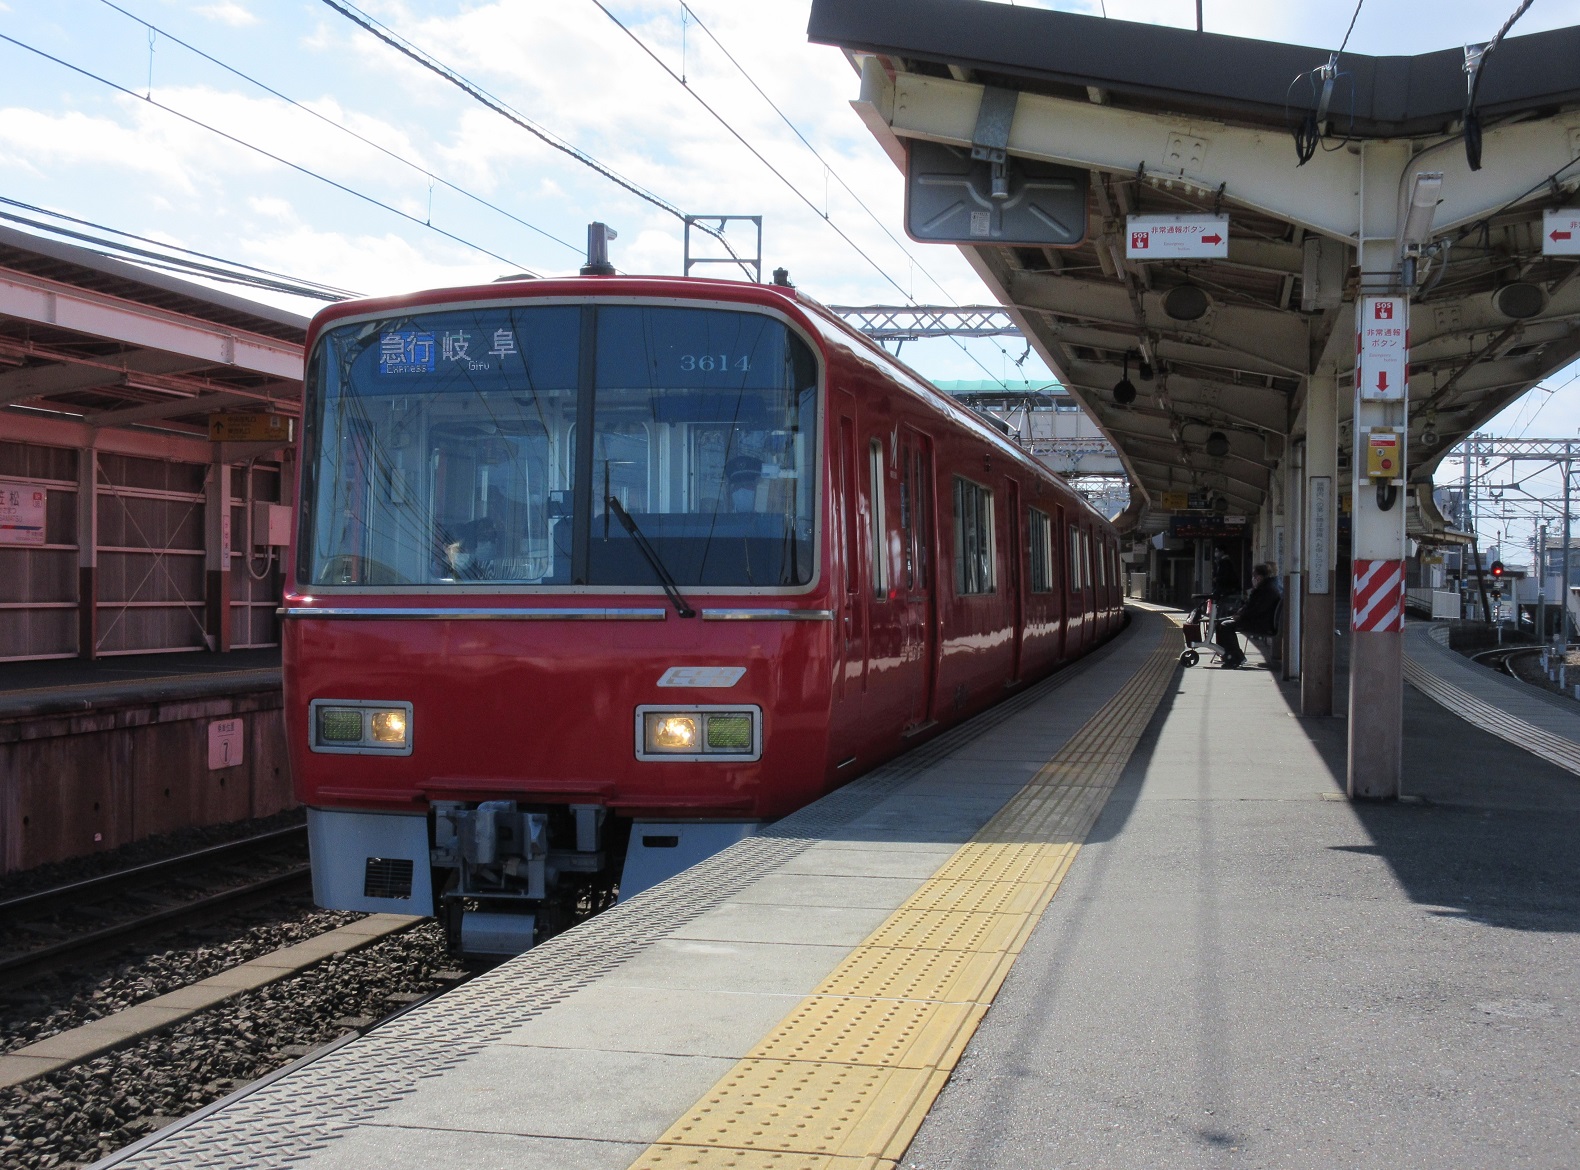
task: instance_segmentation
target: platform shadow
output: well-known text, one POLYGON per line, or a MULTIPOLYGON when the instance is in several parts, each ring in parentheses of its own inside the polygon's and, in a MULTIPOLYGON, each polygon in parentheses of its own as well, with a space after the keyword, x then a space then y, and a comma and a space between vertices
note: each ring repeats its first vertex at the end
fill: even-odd
MULTIPOLYGON (((1368 847, 1336 846, 1335 851, 1368 853, 1384 860, 1411 900, 1436 914, 1515 930, 1571 933, 1580 928, 1580 778, 1467 723, 1407 684, 1404 696, 1403 802, 1357 802, 1350 806, 1374 844, 1368 847)), ((1348 723, 1344 716, 1299 719, 1299 725, 1323 758, 1340 794, 1347 771, 1348 723)), ((1338 662, 1335 708, 1347 709, 1347 661, 1338 662)), ((1299 684, 1273 680, 1297 717, 1300 703, 1299 684)))

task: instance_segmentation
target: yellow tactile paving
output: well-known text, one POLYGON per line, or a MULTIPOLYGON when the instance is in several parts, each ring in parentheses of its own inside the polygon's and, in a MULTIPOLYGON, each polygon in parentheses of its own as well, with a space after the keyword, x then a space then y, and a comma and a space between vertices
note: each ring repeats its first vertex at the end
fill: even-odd
POLYGON ((808 998, 748 1054, 748 1059, 831 1062, 905 1068, 937 1068, 945 1061, 963 1027, 974 1030, 976 1021, 986 1009, 986 1004, 835 996, 808 998))
POLYGON ((968 952, 867 947, 858 949, 814 990, 813 996, 844 996, 866 998, 889 998, 967 1003, 991 1001, 1007 970, 1001 955, 968 952))
POLYGON ((1176 668, 1178 648, 1174 627, 1165 627, 1154 650, 1134 676, 975 836, 952 856, 744 1058, 632 1165, 631 1170, 790 1170, 891 1170, 900 1159, 1080 848, 1145 730, 1176 668))

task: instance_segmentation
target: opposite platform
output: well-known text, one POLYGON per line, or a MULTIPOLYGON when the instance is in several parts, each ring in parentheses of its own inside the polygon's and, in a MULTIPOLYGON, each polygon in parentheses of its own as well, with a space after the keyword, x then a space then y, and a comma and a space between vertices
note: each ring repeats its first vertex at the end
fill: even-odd
POLYGON ((1142 614, 1113 643, 1082 662, 704 863, 370 1034, 105 1161, 125 1167, 425 1167, 453 1163, 623 1170, 628 1166, 893 1166, 1065 873, 1177 669, 1179 630, 1159 614, 1142 614))

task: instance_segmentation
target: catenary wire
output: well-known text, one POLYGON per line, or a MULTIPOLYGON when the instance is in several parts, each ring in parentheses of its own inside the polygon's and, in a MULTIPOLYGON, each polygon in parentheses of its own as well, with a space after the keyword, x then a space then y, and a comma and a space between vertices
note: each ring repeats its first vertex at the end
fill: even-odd
MULTIPOLYGON (((954 305, 959 306, 959 302, 948 290, 914 255, 830 163, 781 108, 762 88, 751 74, 691 8, 683 2, 682 9, 715 45, 754 90, 879 228, 907 257, 913 266, 954 305)), ((1001 352, 1008 356, 1002 345, 997 345, 1001 352)), ((824 219, 830 218, 825 210, 824 219)))
POLYGON ((1360 11, 1364 4, 1364 0, 1358 0, 1352 15, 1349 25, 1336 55, 1339 56, 1343 54, 1355 26, 1360 11))
POLYGON ((355 139, 435 182, 578 254, 581 248, 525 220, 506 209, 440 176, 369 138, 203 50, 109 0, 100 0, 101 3, 136 23, 284 102, 355 139))
MULTIPOLYGON (((322 0, 326 5, 384 43, 458 88, 472 98, 555 149, 570 156, 624 189, 684 222, 694 222, 677 206, 615 171, 589 154, 541 126, 454 69, 416 47, 399 34, 344 0, 322 0)), ((716 239, 743 270, 751 274, 743 259, 735 253, 724 236, 723 229, 715 230, 702 223, 695 223, 698 228, 716 239)))
POLYGON ((638 197, 682 220, 686 215, 680 208, 615 171, 586 152, 542 127, 458 72, 419 49, 396 33, 344 0, 322 0, 326 5, 386 44, 442 78, 555 149, 572 157, 638 197))
MULTIPOLYGON (((687 91, 721 126, 756 158, 786 187, 813 211, 854 251, 909 302, 915 304, 915 298, 850 236, 831 219, 823 215, 811 200, 665 62, 639 37, 604 5, 602 0, 590 1, 667 74, 687 91)), ((994 381, 1008 390, 1007 380, 995 375, 962 343, 959 347, 994 381)), ((324 0, 334 5, 340 0, 324 0)))
POLYGON ((531 272, 520 263, 399 209, 378 199, 278 155, 169 106, 134 91, 102 76, 1 32, 0 39, 132 98, 145 103, 304 175, 308 176, 485 255, 517 268, 531 272))

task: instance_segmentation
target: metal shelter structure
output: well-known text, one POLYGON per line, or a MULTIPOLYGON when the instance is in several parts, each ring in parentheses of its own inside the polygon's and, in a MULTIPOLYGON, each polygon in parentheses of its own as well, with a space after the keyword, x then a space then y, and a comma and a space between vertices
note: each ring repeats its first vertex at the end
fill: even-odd
POLYGON ((966 337, 1021 336, 1020 328, 1005 309, 999 306, 834 306, 828 307, 858 330, 877 340, 913 340, 930 337, 966 337))
POLYGON ((1042 356, 1115 445, 1133 486, 1123 524, 1136 534, 1168 533, 1179 501, 1205 499, 1247 519, 1258 559, 1279 561, 1292 635, 1285 669, 1300 676, 1305 713, 1332 713, 1334 629, 1353 581, 1350 794, 1365 797, 1397 796, 1402 724, 1402 600, 1406 531, 1429 537, 1445 527, 1431 499, 1432 470, 1453 444, 1580 353, 1580 256, 1552 254, 1547 217, 1580 201, 1580 27, 1410 57, 1380 58, 969 0, 813 0, 810 39, 843 48, 861 77, 854 109, 908 179, 908 230, 920 239, 952 239, 1042 356), (1392 364, 1355 374, 1361 340, 1392 364), (1352 574, 1342 574, 1338 532, 1347 511, 1352 574))
POLYGON ((300 412, 306 318, 84 248, 0 227, 0 660, 75 657, 269 645, 278 641, 277 606, 283 530, 267 507, 290 503, 293 429, 300 412), (211 429, 241 440, 211 442, 211 429))

